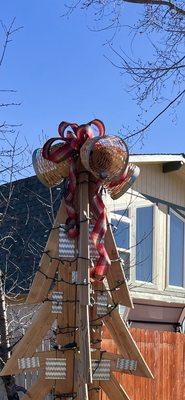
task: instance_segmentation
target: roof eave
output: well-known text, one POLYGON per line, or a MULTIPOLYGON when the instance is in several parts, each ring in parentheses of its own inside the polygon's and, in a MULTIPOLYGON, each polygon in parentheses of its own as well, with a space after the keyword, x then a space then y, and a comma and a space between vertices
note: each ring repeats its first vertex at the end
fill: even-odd
POLYGON ((130 155, 130 157, 129 158, 131 162, 136 163, 141 163, 139 164, 148 163, 157 164, 169 162, 177 162, 179 161, 185 164, 185 158, 183 154, 175 154, 157 155, 153 155, 141 154, 139 155, 130 155))

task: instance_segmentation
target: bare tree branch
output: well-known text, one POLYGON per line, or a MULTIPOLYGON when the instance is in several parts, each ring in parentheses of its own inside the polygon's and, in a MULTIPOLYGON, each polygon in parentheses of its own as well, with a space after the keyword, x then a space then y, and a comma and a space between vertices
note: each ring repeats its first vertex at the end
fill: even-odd
MULTIPOLYGON (((142 124, 143 112, 148 110, 154 105, 164 103, 164 106, 151 121, 143 124, 143 128, 135 130, 129 137, 137 135, 141 135, 162 115, 179 100, 184 99, 185 61, 184 49, 185 35, 185 11, 184 2, 180 0, 106 0, 88 0, 74 1, 71 9, 70 8, 70 0, 67 1, 70 10, 80 6, 87 12, 91 7, 94 13, 94 17, 93 22, 95 25, 94 31, 103 31, 115 29, 115 36, 118 29, 121 38, 121 29, 124 33, 122 44, 117 49, 114 40, 114 35, 106 42, 109 48, 105 58, 123 75, 123 79, 125 92, 129 94, 140 110, 139 115, 142 124), (133 25, 129 24, 129 14, 136 5, 140 8, 141 12, 135 15, 135 19, 133 25), (142 41, 143 45, 143 49, 146 45, 147 52, 138 53, 138 43, 142 41), (127 20, 125 20, 125 10, 127 10, 127 20), (165 104, 169 98, 167 106, 165 104)), ((91 25, 92 23, 92 12, 91 14, 91 25)))
POLYGON ((179 7, 172 2, 173 1, 163 0, 123 0, 123 3, 129 3, 140 4, 155 5, 169 7, 169 9, 175 11, 175 12, 180 14, 185 15, 185 10, 183 8, 179 7))
POLYGON ((185 90, 182 91, 182 92, 177 95, 179 96, 177 96, 163 109, 148 123, 141 129, 135 132, 130 135, 126 136, 124 139, 126 140, 137 135, 142 134, 160 117, 163 114, 177 101, 182 97, 184 96, 185 92, 185 90))
POLYGON ((0 67, 2 64, 4 59, 8 44, 11 40, 13 34, 22 28, 23 27, 14 28, 15 22, 16 19, 14 17, 9 26, 6 26, 1 20, 0 23, 3 29, 5 35, 5 39, 2 52, 0 58, 0 67))

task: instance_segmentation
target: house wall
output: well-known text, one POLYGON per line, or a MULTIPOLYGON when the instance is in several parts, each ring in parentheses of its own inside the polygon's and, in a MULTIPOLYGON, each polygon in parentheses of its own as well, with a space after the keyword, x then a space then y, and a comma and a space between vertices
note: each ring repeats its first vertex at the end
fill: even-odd
POLYGON ((178 327, 179 315, 182 313, 185 306, 185 288, 169 286, 168 280, 169 228, 169 218, 168 220, 169 205, 173 204, 177 206, 184 207, 184 210, 180 210, 181 214, 185 215, 185 170, 184 165, 179 171, 166 173, 162 173, 162 164, 156 164, 145 163, 139 164, 140 170, 140 175, 131 189, 119 199, 114 202, 108 195, 106 201, 109 212, 115 212, 120 209, 127 209, 128 207, 131 226, 130 244, 131 248, 130 253, 130 266, 131 264, 129 285, 134 301, 135 309, 130 312, 129 319, 134 320, 139 319, 141 323, 134 322, 132 326, 175 331, 178 327), (154 206, 153 231, 153 282, 138 282, 135 278, 136 261, 135 257, 136 239, 136 207, 154 206), (147 321, 143 323, 147 318, 148 324, 153 318, 150 312, 146 312, 147 304, 153 307, 148 310, 154 310, 156 306, 160 306, 161 317, 158 316, 159 312, 155 313, 156 317, 156 326, 153 320, 151 325, 146 325, 147 321), (171 317, 165 313, 166 307, 171 308, 171 317), (161 325, 162 321, 167 323, 161 325))
POLYGON ((136 190, 143 194, 147 194, 153 197, 156 197, 175 204, 180 205, 185 207, 185 176, 180 171, 165 173, 162 172, 162 164, 145 164, 141 165, 138 164, 140 168, 140 175, 135 183, 134 188, 136 190))
MULTIPOLYGON (((147 195, 155 198, 160 199, 173 204, 185 207, 185 172, 183 167, 183 171, 180 171, 165 173, 162 172, 162 164, 146 164, 146 163, 142 165, 138 163, 140 170, 140 174, 132 188, 134 190, 129 190, 127 194, 115 201, 108 199, 108 206, 113 206, 118 204, 127 203, 131 200, 130 195, 133 197, 133 191, 135 191, 141 195, 147 195)), ((138 202, 141 197, 138 197, 138 202)))

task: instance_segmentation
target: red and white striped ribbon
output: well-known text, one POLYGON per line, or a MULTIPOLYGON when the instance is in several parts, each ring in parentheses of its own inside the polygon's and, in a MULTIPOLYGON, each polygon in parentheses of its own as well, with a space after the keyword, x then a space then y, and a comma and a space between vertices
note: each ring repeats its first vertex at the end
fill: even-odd
POLYGON ((95 279, 96 280, 102 280, 106 275, 108 267, 111 263, 108 254, 104 245, 104 240, 107 229, 107 215, 106 208, 101 196, 100 191, 102 187, 102 183, 98 180, 96 183, 96 189, 95 193, 93 197, 93 204, 95 207, 97 211, 98 217, 95 224, 91 234, 91 237, 93 241, 95 247, 100 255, 98 260, 96 264, 91 270, 91 278, 95 279))
MULTIPOLYGON (((77 178, 76 161, 79 155, 79 150, 86 140, 93 137, 93 131, 90 125, 95 125, 99 132, 99 136, 104 136, 105 132, 104 124, 99 120, 95 119, 87 124, 78 126, 77 124, 73 123, 61 122, 58 129, 60 138, 51 138, 44 145, 42 153, 43 157, 53 162, 58 163, 66 159, 70 158, 69 181, 69 192, 65 199, 66 203, 66 209, 68 217, 66 221, 66 230, 69 238, 73 239, 79 235, 79 224, 78 215, 75 210, 74 203, 74 198, 77 182, 77 178), (51 146, 57 139, 63 142, 57 146, 51 146), (66 129, 69 127, 72 131, 67 131, 65 136, 66 129)), ((98 216, 91 235, 94 245, 100 255, 96 265, 91 270, 91 278, 95 280, 102 280, 106 275, 108 266, 110 265, 110 260, 104 245, 104 239, 107 229, 107 215, 105 206, 101 197, 100 191, 102 186, 101 181, 97 181, 95 194, 93 198, 93 202, 98 216)))

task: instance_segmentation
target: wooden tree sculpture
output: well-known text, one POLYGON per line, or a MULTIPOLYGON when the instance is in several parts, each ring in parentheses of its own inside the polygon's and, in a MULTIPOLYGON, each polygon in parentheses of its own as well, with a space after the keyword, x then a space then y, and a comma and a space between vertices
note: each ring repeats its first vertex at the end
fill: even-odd
POLYGON ((133 306, 119 255, 101 196, 102 184, 106 187, 112 198, 118 198, 131 186, 139 173, 138 168, 128 164, 128 149, 121 138, 113 136, 105 136, 104 124, 97 119, 85 125, 61 123, 59 129, 61 144, 53 144, 56 138, 50 140, 44 145, 43 150, 37 150, 34 154, 34 164, 37 175, 44 184, 51 187, 61 182, 63 178, 69 176, 69 190, 62 202, 52 229, 26 302, 33 304, 40 303, 39 311, 24 336, 16 346, 0 375, 15 375, 25 371, 38 371, 38 379, 22 399, 42 400, 49 393, 53 393, 53 399, 98 400, 100 387, 111 400, 123 400, 130 399, 114 375, 115 371, 151 378, 152 375, 125 323, 119 315, 118 304, 133 308, 133 306), (102 329, 104 323, 118 348, 119 354, 114 354, 102 349, 102 329), (47 351, 37 351, 39 345, 52 327, 55 340, 52 350, 47 351), (100 136, 93 137, 93 125, 97 128, 100 136), (65 134, 67 127, 72 129, 65 134))

